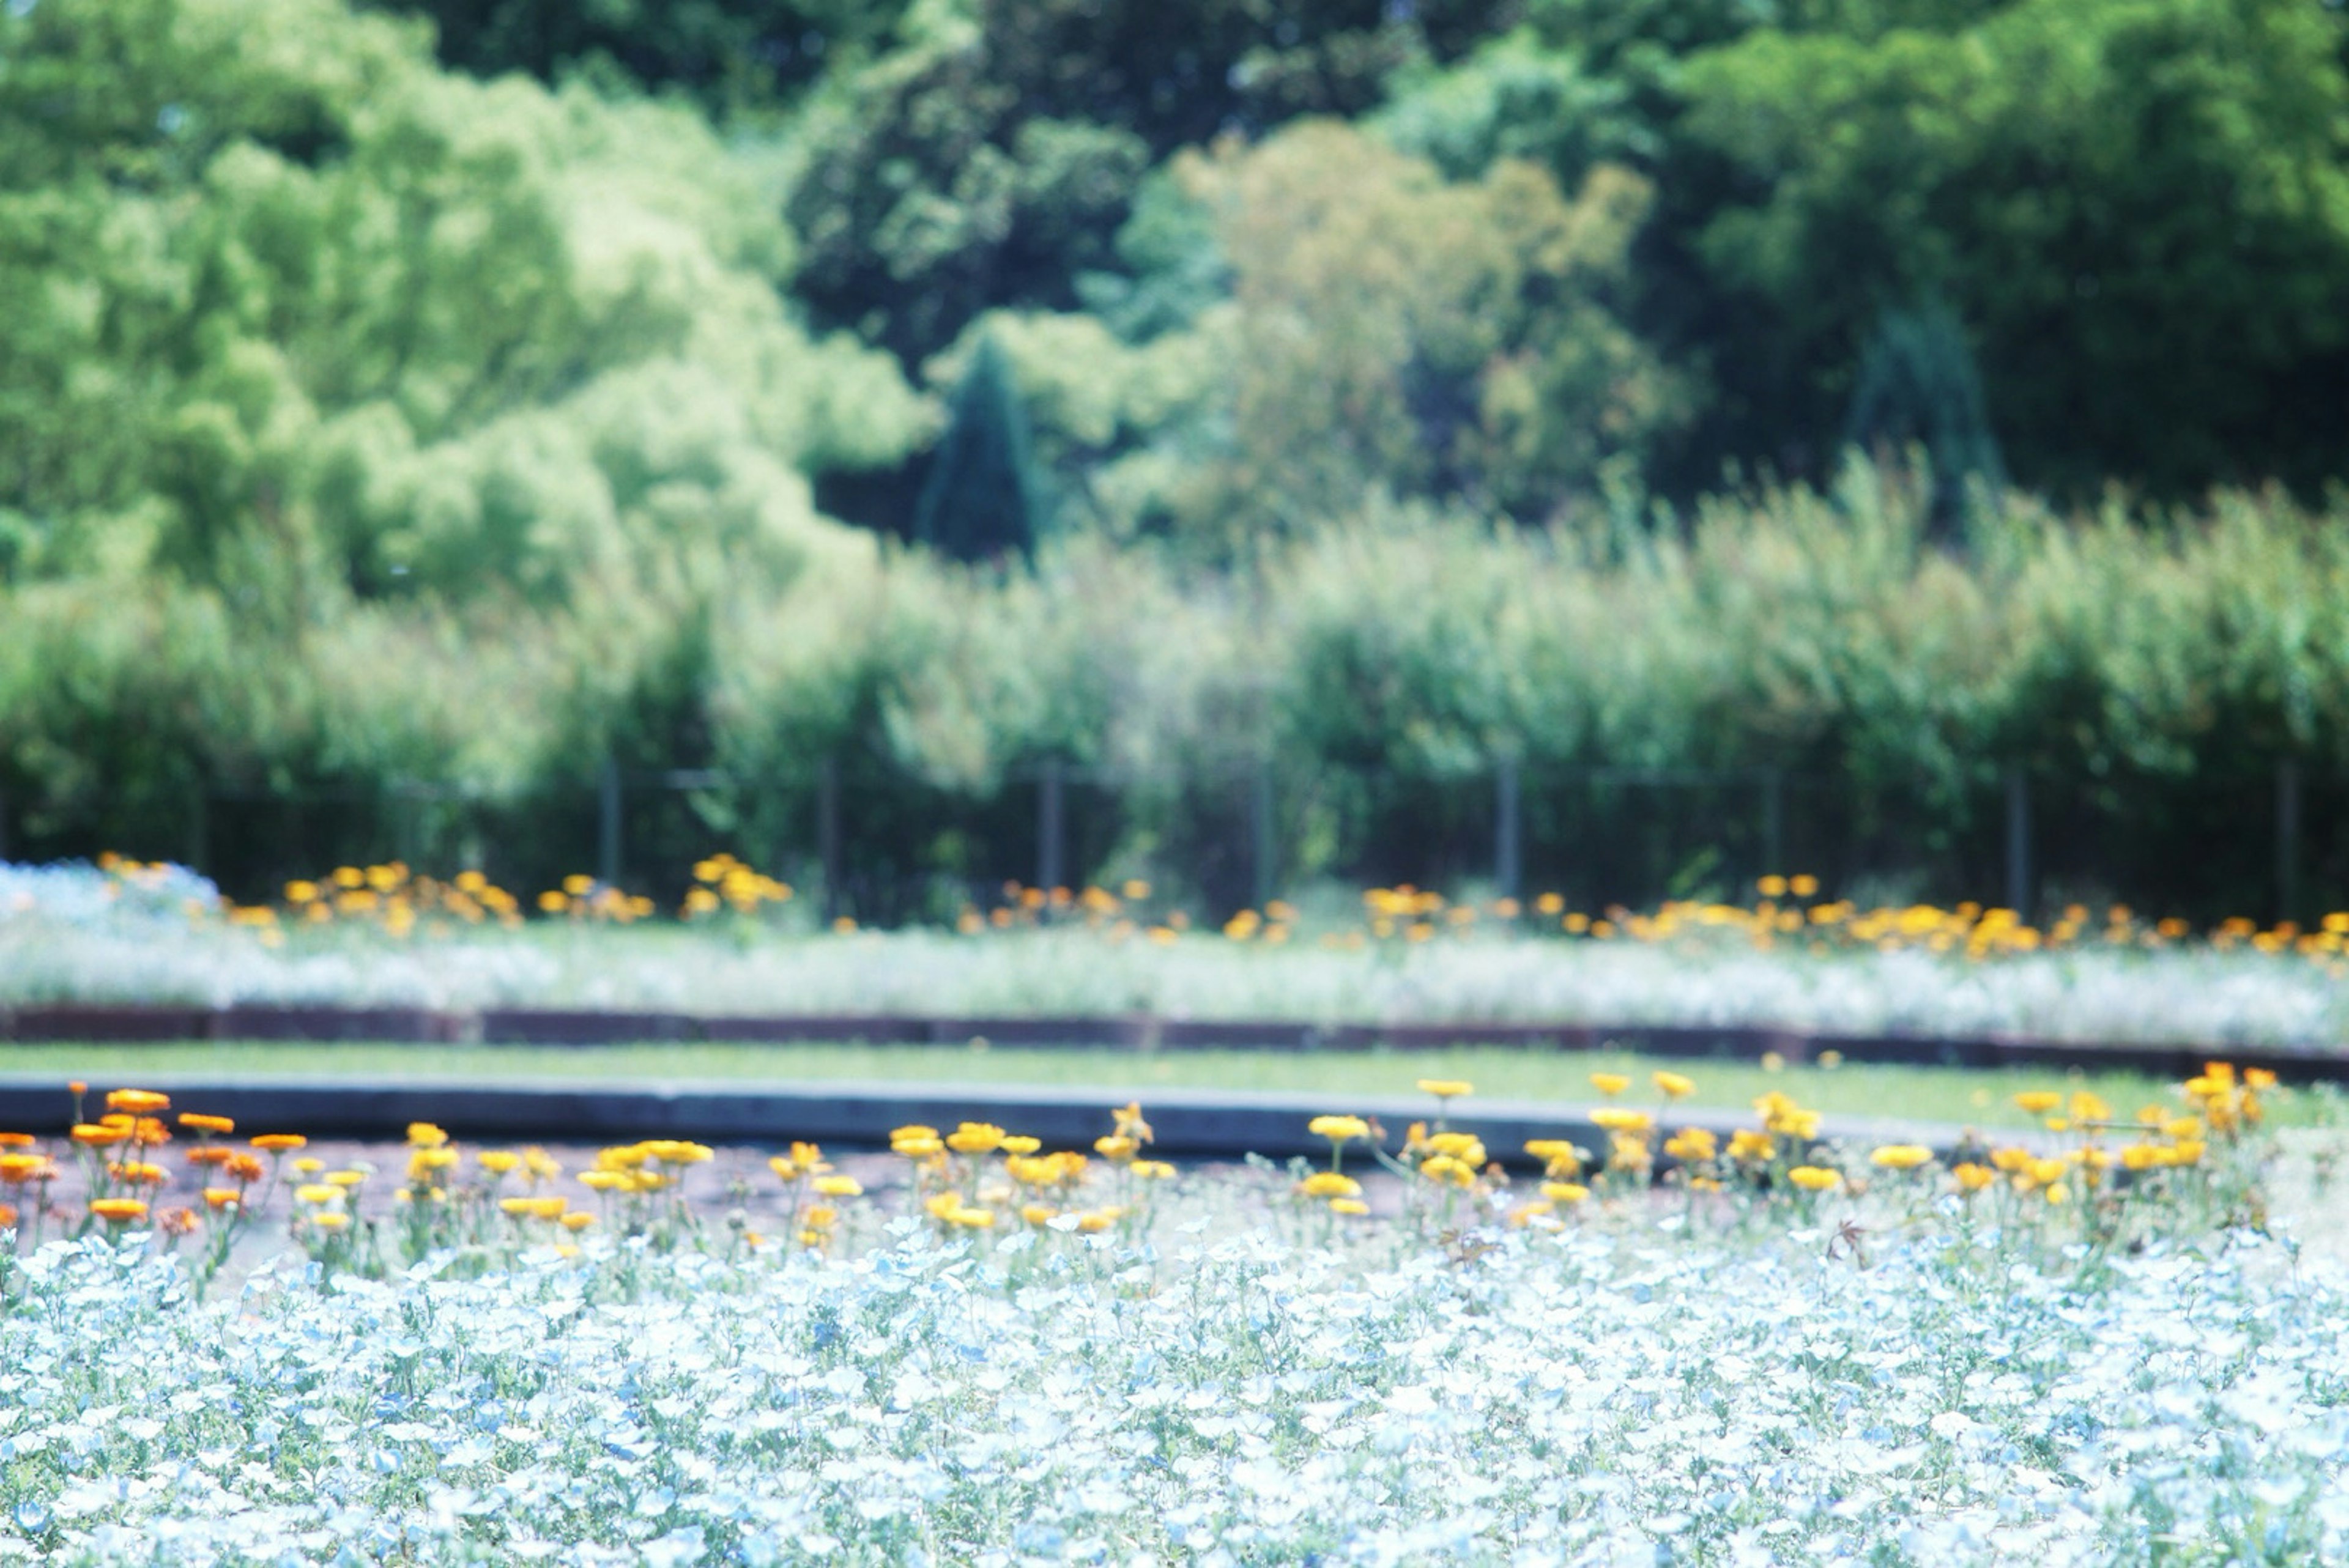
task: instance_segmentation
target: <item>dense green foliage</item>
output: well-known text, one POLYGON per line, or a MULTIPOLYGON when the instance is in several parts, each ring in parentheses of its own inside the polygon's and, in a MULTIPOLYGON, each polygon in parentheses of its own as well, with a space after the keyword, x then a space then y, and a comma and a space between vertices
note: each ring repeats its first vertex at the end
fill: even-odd
POLYGON ((1523 765, 1534 857, 1622 861, 1622 897, 1722 873, 1694 841, 1751 802, 1625 795, 1605 769, 1786 775, 1800 820, 1835 821, 1872 865, 1898 841, 1952 894, 1986 891, 2000 776, 2023 767, 2111 875, 2244 903, 2279 761, 2349 773, 2337 506, 2349 345, 2349 95, 2341 12, 2248 0, 1456 0, 1428 5, 1253 0, 721 0, 580 7, 525 0, 17 0, 0 24, 0 827, 10 849, 198 853, 244 877, 333 852, 493 853, 576 864, 593 808, 564 805, 600 767, 724 769, 662 831, 785 859, 812 852, 820 797, 845 802, 846 856, 877 879, 1021 872, 1039 762, 1074 764, 1081 869, 1157 861, 1232 892, 1250 780, 1271 769, 1288 871, 1426 878, 1485 869, 1491 770, 1523 765), (2193 851, 2240 828, 2247 850, 2212 870, 2193 851))

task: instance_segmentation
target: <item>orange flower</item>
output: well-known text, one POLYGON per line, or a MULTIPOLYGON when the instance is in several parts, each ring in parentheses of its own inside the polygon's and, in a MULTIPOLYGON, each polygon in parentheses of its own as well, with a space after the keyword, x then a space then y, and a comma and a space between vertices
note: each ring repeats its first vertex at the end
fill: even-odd
POLYGON ((271 1153, 281 1153, 306 1147, 306 1138, 301 1134, 285 1133, 272 1133, 254 1136, 249 1141, 254 1148, 271 1153))
POLYGON ((27 1149, 35 1146, 36 1140, 30 1133, 0 1131, 0 1149, 27 1149))
POLYGON ((166 1173, 160 1166, 152 1163, 133 1161, 109 1161, 108 1171, 116 1180, 134 1185, 160 1185, 166 1179, 166 1173))
POLYGON ((92 1202, 89 1206, 92 1215, 114 1224, 124 1224, 146 1218, 149 1207, 144 1202, 125 1198, 101 1198, 92 1202))
POLYGON ((232 1159, 233 1151, 222 1146, 210 1145, 189 1150, 186 1157, 189 1163, 195 1166, 223 1166, 232 1159))
POLYGON ((230 1118, 201 1113, 181 1112, 177 1119, 181 1127, 225 1135, 234 1133, 234 1121, 230 1118))
POLYGON ((91 1148, 107 1148, 126 1141, 129 1135, 129 1129, 123 1127, 100 1124, 78 1124, 71 1130, 70 1136, 73 1141, 91 1148))
POLYGON ((18 1212, 13 1205, 0 1204, 0 1229, 14 1229, 18 1223, 18 1212))
POLYGON ((120 1088, 110 1092, 106 1098, 107 1109, 142 1115, 149 1115, 170 1109, 170 1099, 168 1095, 155 1091, 132 1088, 120 1088))
POLYGON ((257 1157, 248 1153, 238 1152, 231 1155, 223 1168, 224 1173, 241 1182, 247 1183, 261 1180, 265 1170, 257 1157))
POLYGON ((215 1211, 240 1204, 242 1195, 236 1189, 207 1187, 203 1191, 202 1196, 207 1205, 215 1211))

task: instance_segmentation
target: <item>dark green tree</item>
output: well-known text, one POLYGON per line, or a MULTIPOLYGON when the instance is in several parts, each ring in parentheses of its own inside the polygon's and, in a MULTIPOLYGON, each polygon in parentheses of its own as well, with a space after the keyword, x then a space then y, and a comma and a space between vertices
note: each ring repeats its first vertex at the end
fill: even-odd
POLYGON ((915 534, 920 542, 960 561, 976 562, 1030 555, 1035 542, 1040 502, 1028 420, 1006 359, 991 336, 983 338, 953 397, 951 423, 936 450, 916 514, 915 534))
POLYGON ((1932 470, 1931 517, 1936 531, 1951 531, 1963 518, 1968 493, 1975 486, 2002 489, 2006 480, 1996 437, 1991 428, 1974 358, 1959 322, 1945 304, 1933 300, 1916 309, 1886 312, 1860 358, 1845 440, 1880 460, 1897 461, 1907 449, 1922 449, 1932 470))

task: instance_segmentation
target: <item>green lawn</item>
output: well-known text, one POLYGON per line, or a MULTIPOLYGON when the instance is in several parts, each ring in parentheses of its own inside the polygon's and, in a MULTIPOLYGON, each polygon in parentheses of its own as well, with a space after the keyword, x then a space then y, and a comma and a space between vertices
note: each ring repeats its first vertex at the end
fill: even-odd
MULTIPOLYGON (((1610 1070, 1633 1076, 1630 1104, 1655 1100, 1649 1075, 1659 1068, 1685 1073, 1697 1083, 1694 1105, 1741 1108, 1774 1088, 1829 1114, 1896 1117, 2019 1130, 2033 1122, 2011 1103, 2013 1093, 2033 1088, 2092 1088, 2125 1115, 2149 1102, 2178 1103, 2173 1086, 2137 1074, 1847 1065, 1834 1069, 1795 1066, 1777 1072, 1732 1059, 1662 1059, 1619 1052, 1552 1054, 1500 1048, 1340 1053, 1209 1051, 1137 1054, 1131 1051, 837 1046, 650 1046, 574 1049, 352 1045, 192 1043, 165 1046, 20 1046, 0 1048, 0 1072, 117 1086, 160 1075, 310 1076, 327 1073, 448 1082, 491 1078, 809 1081, 856 1079, 1100 1087, 1107 1099, 1190 1087, 1315 1093, 1341 1111, 1352 1096, 1408 1094, 1419 1078, 1467 1078, 1483 1099, 1590 1100, 1589 1073, 1610 1070)), ((2274 1098, 2275 1119, 2284 1126, 2330 1121, 2338 1095, 2301 1090, 2274 1098)))

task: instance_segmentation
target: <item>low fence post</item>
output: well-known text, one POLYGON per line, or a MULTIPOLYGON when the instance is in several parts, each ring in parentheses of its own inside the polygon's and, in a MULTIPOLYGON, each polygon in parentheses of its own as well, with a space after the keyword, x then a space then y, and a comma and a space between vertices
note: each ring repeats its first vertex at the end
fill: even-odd
POLYGON ((622 875, 622 783, 615 757, 605 754, 598 777, 598 881, 605 887, 617 888, 622 875))
POLYGON ((823 879, 823 913, 827 923, 838 919, 843 912, 843 859, 839 769, 836 757, 828 755, 821 761, 818 776, 817 805, 819 851, 823 879))
POLYGON ((1065 875, 1064 766, 1061 758, 1051 756, 1041 762, 1039 777, 1038 809, 1038 857, 1037 887, 1048 894, 1063 885, 1065 875))
POLYGON ((1505 755, 1495 760, 1495 879, 1496 898, 1514 899, 1519 897, 1522 876, 1522 811, 1520 768, 1516 757, 1505 755))
POLYGON ((1251 872, 1254 907, 1261 910, 1278 895, 1273 780, 1269 758, 1260 758, 1256 763, 1251 779, 1250 800, 1251 872))
POLYGON ((2296 920, 2299 906, 2298 880, 2302 809, 2302 775, 2296 759, 2287 758, 2279 763, 2276 779, 2275 822, 2275 876, 2278 921, 2296 920))
POLYGON ((2028 923, 2032 918, 2033 882, 2030 799, 2027 774, 2019 767, 2010 767, 2004 778, 2005 807, 2006 873, 2008 903, 2022 923, 2028 923))

